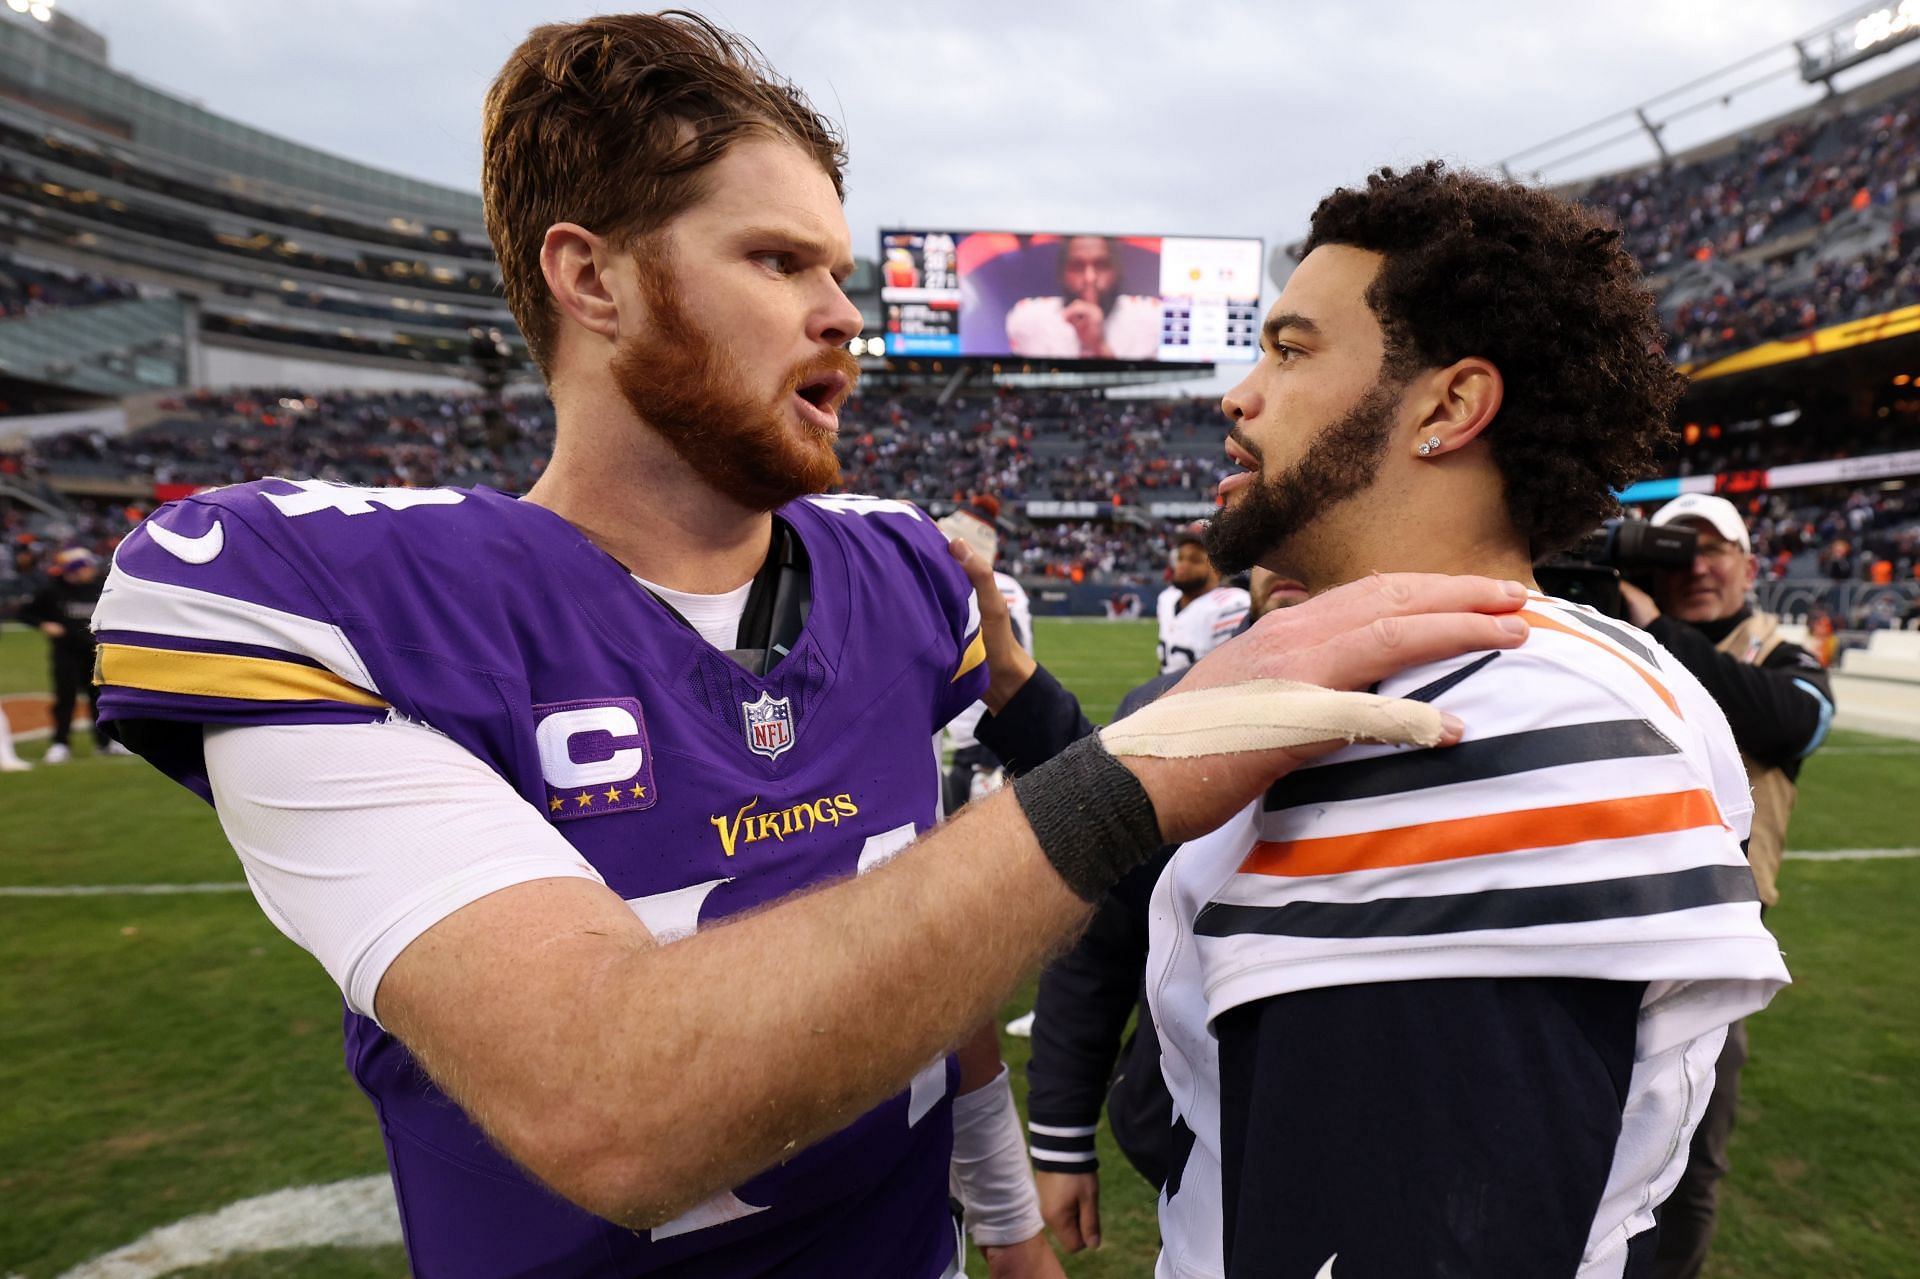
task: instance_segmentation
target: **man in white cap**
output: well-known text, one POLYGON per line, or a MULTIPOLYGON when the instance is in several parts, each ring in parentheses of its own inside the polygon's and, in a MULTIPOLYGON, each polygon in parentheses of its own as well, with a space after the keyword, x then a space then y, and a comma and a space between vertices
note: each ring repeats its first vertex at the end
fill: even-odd
MULTIPOLYGON (((1695 675, 1725 712, 1753 788, 1754 815, 1748 852, 1763 910, 1778 903, 1777 878, 1800 765, 1825 740, 1835 708, 1827 673, 1816 655, 1781 638, 1779 618, 1755 608, 1748 597, 1758 569, 1745 523, 1732 502, 1707 494, 1684 494, 1658 510, 1650 522, 1687 528, 1698 534, 1696 552, 1688 569, 1658 573, 1652 595, 1626 583, 1621 587, 1631 622, 1652 634, 1695 675)), ((1692 1279, 1705 1261, 1715 1225, 1718 1180, 1728 1171, 1727 1144, 1735 1122, 1740 1072, 1748 1051, 1744 1022, 1730 1029, 1718 1064, 1714 1092, 1692 1142, 1687 1169, 1661 1213, 1655 1279, 1692 1279)))

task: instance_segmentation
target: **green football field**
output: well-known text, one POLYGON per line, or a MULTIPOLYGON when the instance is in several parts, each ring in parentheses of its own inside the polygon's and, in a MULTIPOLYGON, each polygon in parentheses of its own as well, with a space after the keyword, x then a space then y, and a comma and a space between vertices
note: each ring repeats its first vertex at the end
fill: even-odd
MULTIPOLYGON (((398 1246, 278 1249, 183 1268, 81 1267, 170 1223, 276 1190, 380 1174, 385 1166, 371 1111, 340 1065, 339 999, 322 970, 271 927, 245 892, 0 896, 0 1279, 54 1279, 78 1268, 89 1279, 208 1278, 391 1279, 406 1272, 398 1246)), ((1920 900, 1920 860, 1795 861, 1785 869, 1783 907, 1769 915, 1797 979, 1752 1026, 1752 1056, 1715 1261, 1714 1279, 1886 1279, 1920 1275, 1920 984, 1914 903, 1920 900)), ((0 777, 0 888, 239 883, 238 869, 209 810, 135 759, 93 758, 83 742, 71 765, 0 777)), ((1920 798, 1920 744, 1839 733, 1807 767, 1791 843, 1798 850, 1912 847, 1920 798)), ((1099 718, 1152 668, 1152 624, 1041 621, 1039 653, 1099 718)), ((1156 1245, 1152 1196, 1102 1136, 1104 1249, 1066 1260, 1071 1276, 1148 1276, 1156 1245)), ((44 688, 39 636, 0 629, 0 693, 44 688)), ((1017 1080, 1026 1045, 1006 1042, 1017 1080)), ((1007 1003, 1009 1017, 1031 1006, 1025 990, 1007 1003)))

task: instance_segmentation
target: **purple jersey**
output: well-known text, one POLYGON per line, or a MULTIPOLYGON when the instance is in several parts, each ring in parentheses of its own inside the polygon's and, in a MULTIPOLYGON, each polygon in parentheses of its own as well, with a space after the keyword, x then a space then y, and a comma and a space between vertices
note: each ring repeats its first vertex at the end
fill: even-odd
MULTIPOLYGON (((104 720, 161 721, 138 736, 151 761, 207 797, 199 725, 363 722, 401 715, 440 730, 484 761, 550 820, 663 941, 826 880, 853 875, 883 861, 936 819, 932 734, 982 693, 986 676, 976 601, 935 526, 910 504, 852 497, 807 498, 781 510, 810 558, 812 607, 798 642, 766 678, 755 677, 705 642, 572 526, 550 511, 493 491, 372 489, 274 479, 206 493, 159 509, 122 544, 97 615, 104 720)), ((374 1021, 346 1013, 346 1060, 381 1121, 414 1273, 435 1276, 939 1276, 955 1255, 947 1191, 955 1065, 935 1061, 904 1091, 833 1136, 662 1228, 630 1232, 564 1202, 520 1172, 374 1021)))

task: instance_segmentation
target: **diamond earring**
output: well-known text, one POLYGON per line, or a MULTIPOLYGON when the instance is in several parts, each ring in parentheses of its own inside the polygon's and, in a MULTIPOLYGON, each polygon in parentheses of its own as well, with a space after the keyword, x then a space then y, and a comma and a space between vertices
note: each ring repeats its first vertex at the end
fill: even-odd
POLYGON ((1436 436, 1429 439, 1417 447, 1417 452, 1421 457, 1429 456, 1440 449, 1442 442, 1440 438, 1436 436))

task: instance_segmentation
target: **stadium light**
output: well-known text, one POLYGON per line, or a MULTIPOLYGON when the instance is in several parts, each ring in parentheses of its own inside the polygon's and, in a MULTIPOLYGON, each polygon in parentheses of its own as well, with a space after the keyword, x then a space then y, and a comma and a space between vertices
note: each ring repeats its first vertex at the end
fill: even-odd
POLYGON ((53 13, 53 0, 31 0, 28 9, 32 17, 43 23, 50 21, 53 13))
POLYGON ((1920 0, 1904 0, 1896 6, 1878 10, 1857 21, 1853 30, 1855 51, 1864 51, 1896 36, 1907 33, 1920 26, 1920 0))
POLYGON ((30 7, 30 0, 7 0, 8 5, 16 12, 24 14, 27 13, 30 7))

